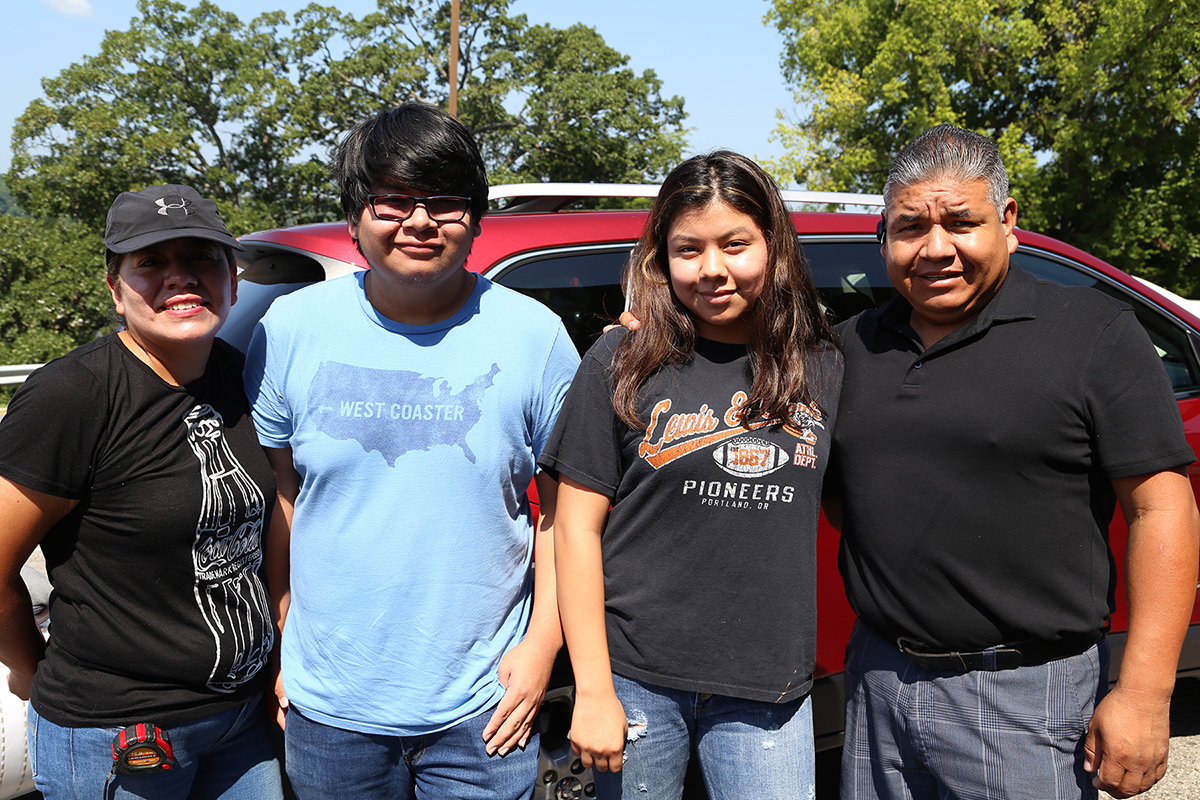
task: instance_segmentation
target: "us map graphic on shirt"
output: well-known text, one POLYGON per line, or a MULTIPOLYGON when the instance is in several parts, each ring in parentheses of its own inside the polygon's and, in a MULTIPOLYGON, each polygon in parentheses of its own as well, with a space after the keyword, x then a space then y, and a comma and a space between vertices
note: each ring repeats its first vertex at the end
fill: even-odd
POLYGON ((257 573, 261 564, 265 499, 260 489, 234 455, 225 438, 223 418, 211 405, 201 403, 184 415, 188 441, 199 462, 202 487, 202 502, 192 551, 195 599, 215 642, 215 656, 207 686, 217 692, 230 692, 253 676, 263 667, 274 639, 267 592, 257 573))
POLYGON ((355 441, 367 452, 378 451, 389 466, 395 467, 396 460, 407 452, 426 450, 442 445, 459 447, 470 463, 476 463, 476 456, 464 438, 481 419, 484 393, 492 386, 500 368, 494 362, 490 370, 457 391, 447 379, 405 370, 383 370, 328 361, 321 364, 312 382, 309 393, 309 413, 316 421, 316 429, 335 439, 355 441))
POLYGON ((692 454, 709 450, 716 465, 735 480, 714 480, 698 477, 686 478, 681 486, 683 495, 695 495, 703 504, 737 508, 767 508, 772 503, 793 501, 794 485, 763 482, 763 478, 788 466, 817 469, 817 429, 824 429, 820 410, 802 403, 794 403, 789 408, 789 417, 781 429, 796 440, 790 448, 755 435, 754 431, 771 426, 775 421, 760 417, 743 426, 739 413, 747 398, 746 392, 734 392, 728 406, 719 413, 705 404, 694 410, 675 410, 671 398, 663 399, 654 406, 646 432, 638 449, 639 456, 657 470, 692 454))

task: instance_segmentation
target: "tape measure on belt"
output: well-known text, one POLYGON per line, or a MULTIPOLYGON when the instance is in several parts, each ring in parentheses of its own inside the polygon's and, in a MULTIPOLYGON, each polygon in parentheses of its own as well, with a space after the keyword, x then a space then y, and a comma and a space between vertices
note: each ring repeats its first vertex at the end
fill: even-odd
POLYGON ((152 723, 138 723, 127 727, 116 735, 112 743, 113 773, 129 774, 172 769, 175 764, 172 747, 168 733, 152 723))

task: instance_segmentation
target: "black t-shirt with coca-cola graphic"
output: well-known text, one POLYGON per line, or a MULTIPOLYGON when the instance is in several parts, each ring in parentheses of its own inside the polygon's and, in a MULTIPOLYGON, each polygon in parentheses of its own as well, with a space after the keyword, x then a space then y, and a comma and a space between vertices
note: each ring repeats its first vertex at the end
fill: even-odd
POLYGON ((261 576, 262 543, 274 497, 274 481, 252 425, 241 382, 242 354, 218 339, 202 378, 182 388, 167 384, 113 335, 90 343, 36 371, 17 392, 0 427, 0 474, 14 483, 54 496, 80 500, 76 508, 49 530, 41 544, 52 586, 50 637, 46 657, 35 672, 31 700, 38 713, 56 724, 75 727, 124 725, 143 720, 164 725, 201 717, 241 704, 262 689, 263 669, 274 637, 268 598, 261 576))
POLYGON ((613 672, 664 687, 772 702, 788 702, 809 692, 815 662, 815 548, 822 480, 829 452, 842 374, 841 358, 831 347, 810 359, 819 390, 814 407, 797 404, 787 426, 754 419, 748 430, 735 417, 752 381, 746 347, 699 339, 693 359, 685 366, 661 368, 640 391, 638 410, 649 429, 635 430, 622 423, 613 410, 609 368, 616 344, 627 332, 617 329, 605 335, 586 354, 539 463, 609 497, 614 502, 601 541, 605 578, 606 625, 613 672))

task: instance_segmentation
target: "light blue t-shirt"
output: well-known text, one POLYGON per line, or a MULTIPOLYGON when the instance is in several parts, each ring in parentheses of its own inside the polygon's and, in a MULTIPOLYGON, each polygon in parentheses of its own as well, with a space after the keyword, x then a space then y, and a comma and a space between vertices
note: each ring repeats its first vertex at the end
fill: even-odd
POLYGON ((500 659, 526 632, 531 607, 533 530, 526 491, 579 359, 559 318, 541 304, 479 276, 470 299, 454 317, 430 326, 401 325, 381 316, 365 298, 363 272, 303 289, 277 300, 255 331, 246 361, 246 388, 261 443, 269 447, 290 447, 302 481, 291 531, 291 601, 282 642, 282 679, 290 702, 313 720, 353 731, 414 736, 444 729, 491 708, 504 693, 496 674, 500 659))

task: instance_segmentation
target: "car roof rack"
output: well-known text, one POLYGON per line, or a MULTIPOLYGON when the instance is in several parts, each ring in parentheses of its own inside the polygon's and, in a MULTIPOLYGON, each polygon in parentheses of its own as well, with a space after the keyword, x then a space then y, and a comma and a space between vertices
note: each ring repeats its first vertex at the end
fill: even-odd
MULTIPOLYGON (((564 183, 522 183, 492 186, 489 191, 489 201, 511 200, 499 209, 497 213, 555 212, 578 200, 592 198, 655 198, 660 188, 658 184, 564 183)), ((784 202, 797 204, 851 206, 878 208, 883 206, 882 195, 871 194, 796 190, 781 190, 784 202)))

